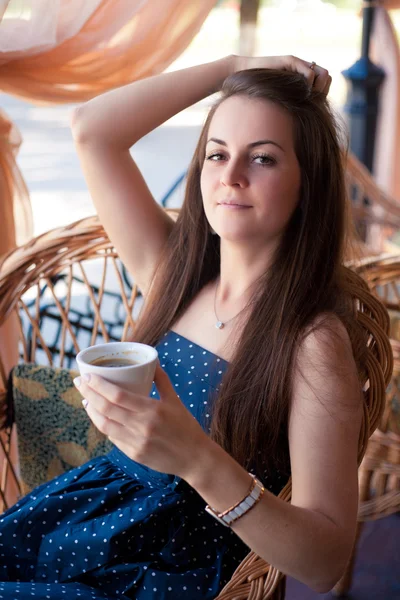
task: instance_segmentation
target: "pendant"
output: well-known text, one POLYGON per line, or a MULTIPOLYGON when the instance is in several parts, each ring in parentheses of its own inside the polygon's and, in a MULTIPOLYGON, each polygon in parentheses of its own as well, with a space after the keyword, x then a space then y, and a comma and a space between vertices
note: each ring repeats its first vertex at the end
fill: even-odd
POLYGON ((217 321, 215 325, 216 328, 219 329, 223 329, 224 327, 224 323, 220 321, 217 321))

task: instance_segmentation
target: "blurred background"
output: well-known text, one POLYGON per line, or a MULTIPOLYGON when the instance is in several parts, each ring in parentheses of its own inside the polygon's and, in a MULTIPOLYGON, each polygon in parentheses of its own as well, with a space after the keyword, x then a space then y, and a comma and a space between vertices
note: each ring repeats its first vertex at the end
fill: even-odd
MULTIPOLYGON (((32 205, 35 235, 93 214, 94 208, 86 187, 74 149, 69 123, 73 104, 42 107, 3 93, 0 96, 0 105, 19 129, 23 139, 17 161, 29 190, 32 205)), ((354 0, 261 0, 255 37, 255 55, 269 55, 294 54, 308 61, 314 61, 328 69, 333 77, 330 98, 337 111, 342 114, 347 92, 347 85, 341 71, 352 65, 360 56, 362 27, 361 1, 354 0)), ((132 152, 154 195, 160 201, 186 169, 195 146, 206 109, 212 99, 208 99, 179 114, 144 138, 133 148, 132 152)), ((231 53, 239 54, 240 14, 240 0, 220 0, 210 12, 200 30, 185 51, 167 69, 174 70, 213 60, 231 53)), ((15 0, 4 17, 10 18, 25 13, 29 18, 30 0, 15 0)), ((182 198, 183 185, 169 199, 169 206, 179 205, 182 198)), ((393 10, 390 15, 398 32, 400 25, 400 10, 393 10)))
MULTIPOLYGON (((70 128, 70 116, 76 102, 163 68, 170 71, 218 59, 228 54, 281 55, 292 54, 327 68, 333 78, 329 99, 351 133, 351 153, 345 166, 353 211, 362 227, 368 222, 364 212, 368 209, 371 226, 360 229, 367 253, 378 254, 390 240, 392 250, 399 254, 400 210, 400 110, 400 52, 399 48, 400 0, 106 0, 0 0, 0 203, 0 258, 14 247, 56 227, 65 226, 96 213, 76 156, 70 128), (378 87, 381 121, 377 129, 371 116, 378 114, 378 87), (258 6, 257 26, 250 26, 252 10, 258 6), (354 83, 348 95, 349 68, 354 83), (375 145, 375 164, 370 158, 375 145), (372 33, 372 12, 376 27, 372 33), (374 44, 368 44, 371 32, 374 44)), ((81 348, 94 343, 102 333, 98 317, 98 306, 112 339, 119 339, 127 323, 120 292, 130 297, 133 285, 123 270, 121 276, 111 267, 103 281, 107 256, 94 258, 85 264, 88 283, 82 279, 81 258, 76 260, 74 243, 84 245, 75 228, 57 235, 52 234, 15 251, 8 272, 6 259, 0 298, 0 319, 9 309, 30 276, 34 282, 23 295, 25 311, 19 310, 29 354, 43 365, 50 354, 53 365, 61 364, 61 356, 73 362, 77 349, 70 337, 71 329, 81 348), (63 263, 64 252, 74 256, 73 289, 66 273, 52 272, 53 262, 63 263), (43 267, 46 278, 36 285, 35 276, 43 267), (60 303, 67 314, 60 318, 60 303)), ((377 484, 361 507, 367 524, 360 540, 351 595, 352 600, 400 599, 398 532, 400 431, 400 257, 380 264, 373 255, 370 278, 391 312, 395 369, 386 408, 391 424, 374 456, 383 457, 370 480, 377 484)), ((131 151, 157 201, 162 202, 168 197, 168 206, 180 206, 184 186, 178 183, 188 167, 211 97, 180 113, 139 141, 131 151)), ((0 368, 3 361, 5 374, 18 362, 18 326, 14 315, 0 327, 0 368)), ((321 596, 289 579, 287 600, 315 600, 321 596)), ((9 485, 10 505, 15 499, 15 490, 9 485)), ((11 447, 12 460, 17 464, 15 443, 11 447)))

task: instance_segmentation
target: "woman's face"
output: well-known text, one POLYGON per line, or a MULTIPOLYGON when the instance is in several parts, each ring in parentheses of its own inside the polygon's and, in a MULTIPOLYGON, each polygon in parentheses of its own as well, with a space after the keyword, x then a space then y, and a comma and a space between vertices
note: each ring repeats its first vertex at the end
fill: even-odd
POLYGON ((211 121, 207 138, 204 162, 201 175, 201 188, 205 213, 211 226, 221 238, 236 242, 248 242, 262 244, 279 239, 289 221, 298 202, 301 179, 300 169, 294 148, 293 124, 289 114, 273 102, 238 96, 233 96, 224 101, 217 109, 211 121))

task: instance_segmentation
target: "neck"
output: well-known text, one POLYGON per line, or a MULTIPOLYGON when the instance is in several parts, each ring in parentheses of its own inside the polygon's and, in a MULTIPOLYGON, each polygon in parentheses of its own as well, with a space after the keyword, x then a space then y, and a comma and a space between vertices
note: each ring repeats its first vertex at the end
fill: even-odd
POLYGON ((245 305, 250 299, 253 293, 257 281, 270 267, 273 248, 252 248, 248 246, 239 246, 221 239, 221 254, 220 273, 218 289, 218 298, 221 303, 232 304, 234 305, 241 304, 245 305))
POLYGON ((240 248, 225 241, 221 242, 221 265, 220 276, 215 284, 214 303, 214 310, 217 328, 221 329, 233 320, 237 324, 236 318, 245 315, 245 310, 251 301, 258 280, 265 272, 270 264, 269 253, 252 250, 248 247, 240 248))

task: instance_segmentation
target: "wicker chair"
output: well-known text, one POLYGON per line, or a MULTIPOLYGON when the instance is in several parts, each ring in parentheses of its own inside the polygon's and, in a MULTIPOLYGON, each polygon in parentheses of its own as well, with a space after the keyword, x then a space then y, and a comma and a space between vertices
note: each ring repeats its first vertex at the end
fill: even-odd
MULTIPOLYGON (((368 283, 370 288, 380 299, 389 311, 390 317, 390 340, 393 351, 394 364, 393 375, 387 391, 385 408, 379 424, 369 440, 368 447, 359 471, 359 484, 360 494, 356 545, 365 521, 375 520, 400 511, 400 255, 388 257, 368 259, 362 262, 356 269, 368 283)), ((351 586, 355 556, 355 550, 345 575, 335 587, 335 595, 340 596, 345 595, 351 586)))
MULTIPOLYGON (((70 368, 74 357, 80 348, 82 335, 86 335, 85 345, 117 339, 125 339, 130 328, 134 326, 135 312, 140 301, 140 292, 132 285, 102 227, 95 216, 45 234, 14 251, 0 261, 0 325, 12 314, 18 312, 21 360, 70 368), (58 323, 58 343, 46 343, 43 334, 46 318, 58 323), (109 323, 102 310, 109 299, 116 301, 117 322, 109 323), (75 295, 87 300, 85 310, 77 310, 74 304, 75 295), (114 279, 112 292, 108 289, 110 273, 114 279), (94 274, 98 280, 93 283, 94 274), (120 289, 116 295, 115 286, 120 289), (93 268, 97 264, 97 273, 93 268)), ((385 390, 392 372, 392 355, 387 333, 389 329, 389 318, 386 309, 369 291, 365 282, 349 269, 348 274, 358 310, 358 317, 367 332, 368 344, 368 361, 364 384, 366 400, 362 430, 359 443, 359 464, 364 455, 369 437, 381 419, 384 406, 385 390)), ((285 592, 285 575, 251 552, 238 567, 231 580, 219 594, 218 600, 283 600, 285 592)), ((0 481, 0 498, 5 509, 7 505, 7 489, 14 485, 18 488, 18 476, 11 460, 14 441, 11 435, 13 423, 7 408, 7 373, 0 363, 0 395, 3 465, 0 481)), ((291 481, 279 495, 288 502, 291 497, 291 481)))
POLYGON ((362 250, 365 256, 381 253, 388 250, 392 252, 392 246, 389 240, 390 236, 400 229, 400 205, 399 201, 391 197, 380 188, 367 168, 353 154, 349 153, 346 164, 346 182, 351 204, 352 215, 356 228, 365 244, 362 250))

